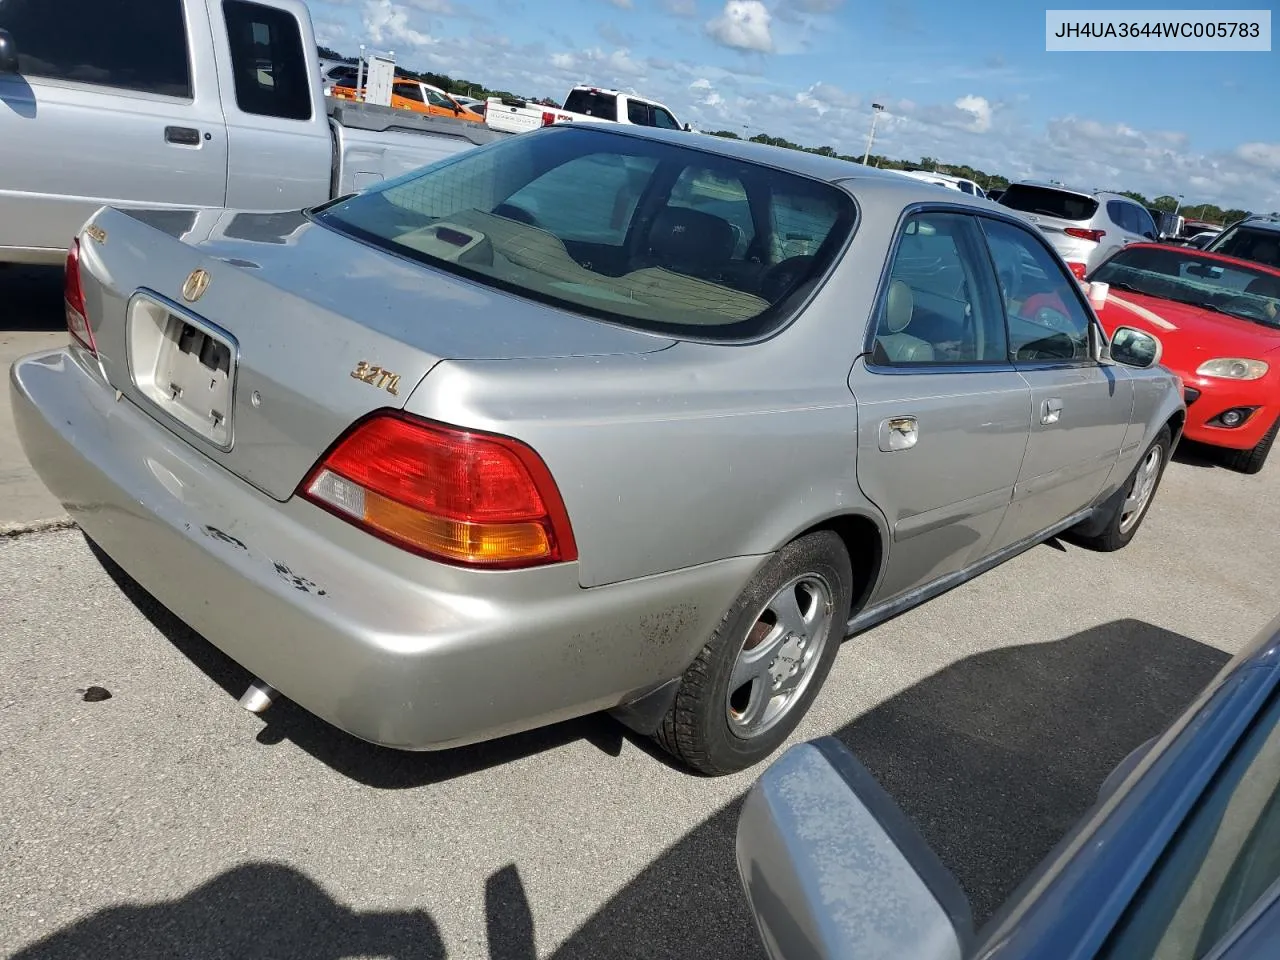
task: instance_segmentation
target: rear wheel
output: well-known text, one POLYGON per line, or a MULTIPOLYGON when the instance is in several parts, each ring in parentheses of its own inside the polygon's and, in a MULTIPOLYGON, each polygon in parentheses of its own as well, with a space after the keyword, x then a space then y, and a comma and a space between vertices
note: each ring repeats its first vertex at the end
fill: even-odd
POLYGON ((1099 510, 1102 523, 1099 533, 1086 535, 1074 532, 1070 538, 1090 549, 1107 552, 1121 549, 1132 540, 1144 519, 1158 487, 1171 452, 1171 433, 1166 425, 1147 449, 1126 482, 1099 510))
POLYGON ((841 537, 830 531, 819 531, 789 543, 771 559, 744 589, 681 680, 676 699, 655 735, 660 745, 688 766, 707 775, 729 774, 751 766, 768 756, 787 738, 808 710, 830 670, 843 636, 851 601, 852 567, 841 537))
POLYGON ((1267 460, 1280 426, 1279 416, 1270 429, 1253 449, 1229 451, 1224 460, 1225 464, 1231 469, 1238 472, 1251 475, 1260 472, 1267 460))

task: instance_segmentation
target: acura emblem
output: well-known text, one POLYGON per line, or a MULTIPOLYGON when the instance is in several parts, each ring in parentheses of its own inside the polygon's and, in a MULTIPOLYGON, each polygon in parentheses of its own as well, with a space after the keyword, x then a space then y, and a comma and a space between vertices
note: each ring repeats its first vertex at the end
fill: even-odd
POLYGON ((183 298, 188 302, 194 303, 204 294, 210 282, 210 275, 202 268, 196 268, 186 279, 181 290, 183 298))

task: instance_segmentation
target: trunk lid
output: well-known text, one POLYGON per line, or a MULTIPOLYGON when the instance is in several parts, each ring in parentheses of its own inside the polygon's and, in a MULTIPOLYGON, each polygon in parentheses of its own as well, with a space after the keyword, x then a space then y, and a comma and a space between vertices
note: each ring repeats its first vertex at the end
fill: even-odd
POLYGON ((81 241, 81 268, 89 317, 105 375, 120 393, 219 464, 275 499, 287 500, 323 452, 357 419, 379 408, 402 408, 417 385, 441 360, 496 360, 649 353, 671 346, 670 339, 618 327, 492 290, 352 241, 294 214, 201 213, 216 220, 208 229, 187 230, 185 244, 166 228, 167 220, 145 212, 105 209, 93 218, 81 241), (190 280, 197 269, 205 272, 205 279, 190 280))

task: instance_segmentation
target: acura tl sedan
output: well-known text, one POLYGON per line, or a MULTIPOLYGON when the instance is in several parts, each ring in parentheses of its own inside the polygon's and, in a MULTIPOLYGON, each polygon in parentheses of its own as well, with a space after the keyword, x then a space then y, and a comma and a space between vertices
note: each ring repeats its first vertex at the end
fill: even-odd
POLYGON ((31 463, 92 541, 173 612, 256 676, 241 703, 259 712, 283 695, 347 732, 390 748, 437 749, 494 737, 606 710, 695 770, 716 775, 748 767, 778 748, 817 696, 842 640, 965 581, 1042 540, 1064 532, 1101 551, 1124 547, 1141 525, 1186 417, 1181 383, 1161 366, 1158 337, 1129 327, 1105 335, 1073 277, 1037 230, 993 205, 848 162, 766 146, 638 128, 568 124, 505 139, 313 209, 199 240, 164 233, 172 218, 104 207, 79 232, 65 273, 69 345, 18 361, 10 374, 20 438, 31 463), (1060 309, 1026 307, 1035 292, 1057 292, 1060 309), (1040 269, 1005 271, 1010 256, 1040 269))

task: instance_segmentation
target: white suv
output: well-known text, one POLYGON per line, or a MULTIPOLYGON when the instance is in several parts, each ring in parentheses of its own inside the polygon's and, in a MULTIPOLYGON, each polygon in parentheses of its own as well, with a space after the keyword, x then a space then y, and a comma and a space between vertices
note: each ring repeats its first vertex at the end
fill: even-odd
POLYGON ((996 202, 1017 211, 1040 228, 1077 277, 1081 279, 1115 251, 1132 242, 1157 241, 1158 229, 1145 207, 1124 195, 1100 191, 1076 190, 1057 184, 1023 181, 1009 185, 996 202))

